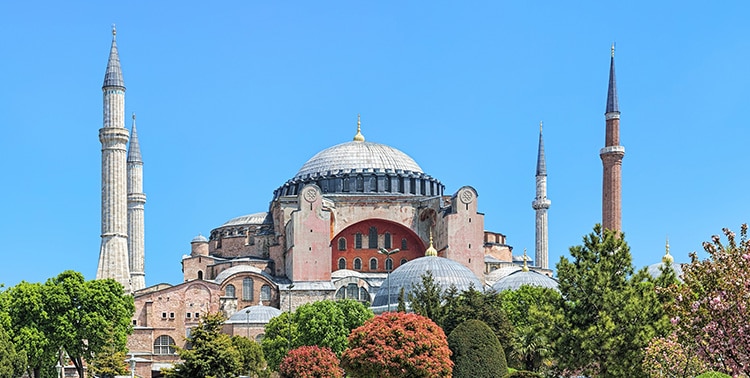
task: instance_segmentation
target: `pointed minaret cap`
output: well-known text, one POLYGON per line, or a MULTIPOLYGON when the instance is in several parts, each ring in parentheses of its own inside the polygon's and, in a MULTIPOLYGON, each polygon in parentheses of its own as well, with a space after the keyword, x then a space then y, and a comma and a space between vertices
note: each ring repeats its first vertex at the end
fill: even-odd
POLYGON ((614 58, 615 48, 614 42, 611 47, 611 63, 610 68, 607 101, 606 107, 605 114, 610 113, 619 113, 619 107, 616 87, 615 68, 615 62, 614 58))
POLYGON ((434 247, 433 244, 433 240, 432 229, 430 229, 429 236, 430 237, 429 242, 429 246, 425 252, 425 256, 437 256, 437 251, 434 247))
POLYGON ((539 135, 538 156, 537 163, 536 176, 547 176, 546 169, 546 162, 544 148, 543 137, 542 130, 543 124, 540 120, 539 129, 539 135))
POLYGON ((523 264, 522 271, 524 272, 528 272, 529 270, 527 263, 527 258, 528 260, 526 249, 524 249, 523 260, 523 264))
POLYGON ((139 143, 137 135, 136 122, 136 116, 134 112, 132 115, 132 128, 130 140, 127 157, 127 162, 138 162, 142 163, 142 161, 139 143))
POLYGON ((361 134, 361 125, 360 114, 358 114, 357 127, 357 132, 353 139, 354 141, 359 142, 363 142, 365 141, 365 137, 361 134))
POLYGON ((674 262, 674 258, 670 255, 670 248, 668 240, 668 236, 666 240, 665 250, 665 254, 662 259, 662 262, 666 264, 670 264, 674 262))
POLYGON ((125 88, 121 70, 118 51, 116 43, 116 29, 114 24, 112 27, 112 43, 103 85, 103 88, 110 87, 116 87, 125 88))

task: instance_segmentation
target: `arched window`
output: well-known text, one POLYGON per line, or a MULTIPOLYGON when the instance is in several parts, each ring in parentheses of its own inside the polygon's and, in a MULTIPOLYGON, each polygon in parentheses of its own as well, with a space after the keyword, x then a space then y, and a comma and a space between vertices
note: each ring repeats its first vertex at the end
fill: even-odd
POLYGON ((346 259, 342 257, 338 261, 338 269, 346 269, 346 259))
POLYGON ((242 300, 247 301, 252 301, 253 299, 253 280, 250 278, 245 278, 243 279, 242 300))
POLYGON ((400 260, 400 264, 399 266, 406 264, 408 261, 407 259, 403 258, 400 260))
POLYGON ((407 240, 406 238, 402 238, 401 243, 401 250, 406 250, 408 249, 407 240))
POLYGON ((369 228, 368 243, 368 248, 373 249, 379 248, 378 247, 378 239, 377 241, 378 236, 377 232, 377 228, 373 226, 369 228))
POLYGON ((154 345, 154 354, 159 355, 172 355, 176 353, 175 348, 174 349, 175 344, 174 339, 167 335, 161 335, 155 340, 154 345))
POLYGON ((358 257, 354 259, 353 266, 354 270, 361 270, 362 268, 362 260, 358 257))
POLYGON ((271 299, 271 287, 268 285, 263 284, 261 288, 261 295, 260 300, 263 301, 270 301, 271 299))
POLYGON ((389 271, 393 270, 393 260, 389 257, 388 257, 385 262, 385 267, 387 271, 389 271))
POLYGON ((355 234, 355 249, 361 249, 362 247, 362 234, 358 232, 358 233, 355 234))
POLYGON ((230 284, 226 286, 225 291, 225 295, 226 297, 235 298, 235 286, 230 284))
POLYGON ((391 238, 391 234, 388 232, 387 231, 384 235, 384 248, 389 249, 392 247, 391 238))
POLYGON ((356 191, 359 192, 363 192, 364 190, 364 181, 363 176, 359 175, 358 175, 356 179, 356 191))
POLYGON ((378 266, 378 262, 376 258, 372 257, 369 262, 370 264, 370 270, 375 271, 373 270, 377 270, 378 266))
POLYGON ((345 251, 346 249, 346 239, 343 237, 342 237, 338 239, 338 250, 341 251, 345 251))
POLYGON ((198 279, 201 280, 203 279, 203 272, 199 270, 197 274, 198 279))
POLYGON ((263 334, 265 333, 260 333, 262 334, 258 334, 255 338, 255 340, 257 343, 261 343, 265 335, 263 334))

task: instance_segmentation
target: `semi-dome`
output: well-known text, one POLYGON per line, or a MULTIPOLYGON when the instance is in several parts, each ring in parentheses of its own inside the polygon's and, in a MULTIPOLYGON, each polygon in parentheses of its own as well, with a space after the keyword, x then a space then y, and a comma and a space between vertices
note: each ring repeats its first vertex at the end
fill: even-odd
POLYGON ((493 290, 500 292, 504 290, 516 290, 525 285, 554 289, 558 290, 558 282, 554 279, 538 272, 526 269, 521 269, 510 274, 499 280, 492 286, 493 290))
POLYGON ((226 322, 227 324, 237 323, 246 324, 244 323, 253 324, 266 324, 273 318, 281 314, 283 312, 273 307, 266 306, 260 304, 251 306, 242 309, 234 313, 226 322))
POLYGON ((268 212, 257 212, 259 213, 250 214, 237 217, 231 219, 226 222, 219 227, 223 227, 243 225, 259 225, 269 223, 271 222, 268 212))
POLYGON ((437 180, 425 174, 420 166, 409 156, 396 148, 383 144, 366 141, 360 130, 360 125, 358 120, 358 130, 353 140, 327 148, 317 153, 305 163, 294 176, 274 192, 274 198, 297 195, 305 185, 312 184, 317 185, 324 194, 332 193, 341 194, 384 194, 438 196, 443 194, 444 186, 437 180))
POLYGON ((472 286, 477 290, 482 290, 482 284, 472 271, 458 262, 446 258, 435 256, 424 256, 405 263, 390 273, 390 277, 382 283, 372 303, 372 308, 386 306, 390 303, 394 310, 397 305, 399 294, 402 288, 407 297, 414 285, 421 284, 423 275, 430 270, 434 280, 445 292, 452 284, 460 291, 468 290, 472 286))

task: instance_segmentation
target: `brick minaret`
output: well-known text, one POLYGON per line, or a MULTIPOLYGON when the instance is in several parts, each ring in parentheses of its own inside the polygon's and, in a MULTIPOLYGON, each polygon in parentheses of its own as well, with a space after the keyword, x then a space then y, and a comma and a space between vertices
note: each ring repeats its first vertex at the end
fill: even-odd
POLYGON ((602 225, 606 229, 621 231, 621 180, 622 160, 625 154, 625 148, 620 145, 619 132, 620 114, 616 87, 614 53, 614 43, 611 49, 611 59, 607 100, 605 114, 606 124, 605 147, 600 150, 600 155, 603 165, 602 221, 602 225))
POLYGON ((144 206, 147 198, 143 192, 143 166, 137 134, 135 114, 133 114, 132 128, 127 158, 127 176, 128 240, 130 271, 132 290, 135 291, 145 288, 145 271, 144 273, 145 255, 144 222, 144 206))
POLYGON ((536 195, 535 199, 532 203, 532 207, 536 213, 536 229, 535 234, 536 238, 535 251, 535 261, 537 266, 548 270, 548 224, 547 211, 552 203, 547 197, 547 175, 542 130, 542 123, 540 122, 538 154, 536 173, 536 195))
POLYGON ((125 88, 122 76, 116 42, 116 31, 113 27, 113 39, 103 85, 103 127, 99 131, 99 138, 102 144, 102 165, 101 246, 96 279, 113 278, 124 286, 126 292, 131 292, 127 231, 127 200, 126 147, 128 140, 128 131, 124 126, 124 106, 125 88))

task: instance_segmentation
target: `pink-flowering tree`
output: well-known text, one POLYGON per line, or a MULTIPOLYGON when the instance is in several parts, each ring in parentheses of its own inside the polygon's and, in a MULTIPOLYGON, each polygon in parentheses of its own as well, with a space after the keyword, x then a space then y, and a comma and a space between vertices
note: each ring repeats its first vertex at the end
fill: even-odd
POLYGON ((643 363, 643 370, 650 378, 672 378, 693 377, 708 370, 708 366, 696 354, 691 344, 681 344, 678 340, 676 333, 673 333, 666 337, 660 337, 652 339, 645 351, 643 363))
POLYGON ((727 239, 727 243, 723 244, 719 235, 714 235, 711 242, 704 242, 703 246, 709 257, 705 260, 699 260, 695 253, 691 253, 691 263, 684 266, 683 285, 671 287, 671 292, 675 300, 670 306, 672 322, 675 326, 679 341, 684 345, 694 345, 695 351, 702 360, 716 369, 735 375, 747 375, 750 371, 750 300, 750 243, 747 239, 748 225, 742 224, 739 243, 734 233, 725 228, 723 232, 727 239))
POLYGON ((279 368, 279 373, 282 378, 339 378, 343 377, 343 371, 340 367, 339 360, 329 347, 310 346, 303 346, 298 348, 291 350, 282 361, 279 368))
POLYGON ((396 312, 392 312, 377 316, 369 320, 362 326, 353 330, 349 337, 349 347, 342 356, 342 365, 349 376, 361 378, 387 378, 410 377, 438 378, 451 376, 453 364, 450 358, 451 352, 445 335, 442 329, 430 319, 419 315, 396 312))

